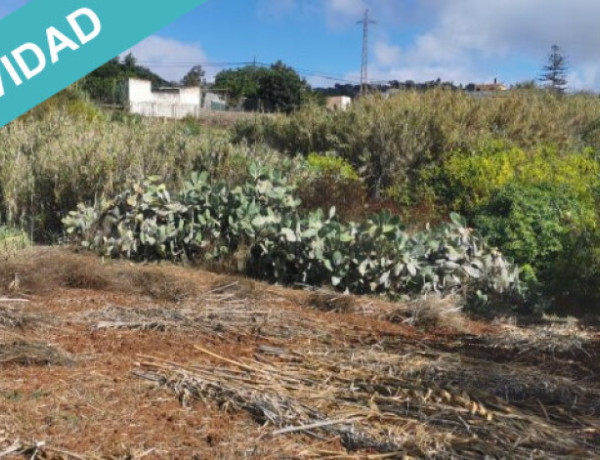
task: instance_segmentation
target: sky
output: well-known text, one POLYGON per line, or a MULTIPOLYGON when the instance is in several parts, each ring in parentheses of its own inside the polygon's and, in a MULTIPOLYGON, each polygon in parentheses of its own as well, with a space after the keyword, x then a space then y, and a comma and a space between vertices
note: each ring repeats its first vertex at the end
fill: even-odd
MULTIPOLYGON (((369 37, 369 79, 373 81, 405 80, 424 81, 438 79, 459 84, 492 82, 495 78, 507 84, 537 79, 552 45, 558 43, 568 60, 570 89, 600 91, 600 1, 596 0, 207 0, 203 4, 131 49, 140 62, 168 80, 177 82, 194 65, 204 65, 209 81, 220 70, 249 62, 272 63, 279 59, 295 68, 314 86, 330 86, 336 83, 359 83, 362 51, 362 28, 358 23, 367 7, 376 23, 371 26, 369 37)), ((0 0, 0 18, 24 4, 28 0, 0 0)))

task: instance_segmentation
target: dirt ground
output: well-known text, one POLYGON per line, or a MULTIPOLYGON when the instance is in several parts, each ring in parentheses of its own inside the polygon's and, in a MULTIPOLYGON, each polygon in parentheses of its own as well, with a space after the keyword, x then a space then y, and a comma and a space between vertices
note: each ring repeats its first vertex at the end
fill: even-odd
POLYGON ((52 248, 34 248, 0 262, 0 458, 133 459, 171 458, 220 459, 372 458, 600 458, 600 334, 573 322, 524 326, 476 323, 443 306, 406 305, 316 291, 286 289, 245 279, 168 265, 133 265, 52 248), (437 316, 426 309, 443 311, 437 316))

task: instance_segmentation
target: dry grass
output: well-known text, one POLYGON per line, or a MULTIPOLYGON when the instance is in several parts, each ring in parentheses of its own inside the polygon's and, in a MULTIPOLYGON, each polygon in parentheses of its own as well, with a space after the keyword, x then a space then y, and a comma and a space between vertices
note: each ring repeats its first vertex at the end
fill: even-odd
POLYGON ((202 113, 198 121, 199 124, 209 126, 224 128, 232 127, 236 123, 242 121, 252 122, 256 120, 269 117, 269 114, 259 114, 247 112, 242 112, 226 111, 220 112, 216 111, 212 112, 202 113))
POLYGON ((349 295, 341 294, 338 292, 322 290, 318 290, 313 294, 309 296, 308 303, 310 306, 320 311, 328 312, 349 313, 356 311, 356 298, 349 295))
POLYGON ((172 331, 178 333, 186 332, 210 335, 224 339, 228 337, 247 338, 268 338, 288 341, 306 339, 319 340, 325 336, 330 337, 344 332, 340 325, 330 324, 325 320, 314 318, 299 317, 297 312, 277 308, 276 299, 269 299, 269 305, 261 305, 247 298, 238 300, 226 294, 206 294, 201 297, 202 306, 198 307, 197 300, 188 302, 172 309, 158 307, 142 308, 113 306, 100 310, 85 311, 76 318, 78 322, 88 325, 93 330, 172 331))
POLYGON ((83 289, 124 293, 134 293, 147 296, 154 299, 178 302, 199 292, 193 283, 175 275, 170 275, 156 266, 141 266, 131 269, 125 264, 116 264, 109 260, 103 263, 93 254, 79 254, 65 250, 46 248, 30 248, 32 249, 20 252, 19 257, 8 261, 0 266, 0 293, 14 292, 29 295, 46 293, 60 288, 83 289), (16 276, 19 280, 19 287, 9 289, 16 276))
POLYGON ((16 340, 0 341, 0 366, 12 365, 31 366, 71 365, 75 362, 63 351, 55 347, 45 343, 22 340, 16 340))
POLYGON ((24 232, 9 228, 0 225, 0 261, 5 261, 15 256, 18 252, 31 245, 31 243, 28 237, 24 232))
POLYGON ((459 332, 466 332, 468 328, 467 320, 462 311, 462 299, 458 296, 453 295, 444 297, 438 294, 431 294, 415 300, 394 310, 390 313, 386 315, 386 319, 393 322, 400 322, 420 327, 444 327, 459 332))
POLYGON ((233 360, 204 349, 213 364, 177 364, 169 361, 147 358, 136 375, 172 388, 183 405, 190 405, 195 400, 215 404, 223 411, 246 411, 260 424, 265 426, 265 436, 274 437, 288 433, 300 433, 329 438, 337 437, 348 452, 367 451, 432 458, 473 458, 490 457, 531 458, 532 449, 545 458, 562 455, 595 455, 600 447, 600 439, 590 443, 583 438, 561 436, 561 430, 577 424, 579 433, 594 432, 593 420, 598 418, 600 391, 581 389, 564 381, 533 374, 525 379, 519 372, 501 373, 498 369, 467 368, 460 360, 432 360, 426 365, 410 362, 411 355, 397 356, 374 348, 346 351, 327 348, 303 353, 295 349, 292 362, 280 358, 233 360), (570 407, 566 412, 557 407, 570 407))
POLYGON ((412 193, 425 184, 419 183, 420 171, 425 166, 439 164, 450 153, 458 150, 468 152, 476 151, 490 141, 503 141, 527 150, 543 146, 552 145, 565 154, 587 146, 597 149, 600 145, 600 131, 598 127, 598 99, 587 95, 559 97, 543 91, 510 91, 502 98, 476 98, 462 91, 433 90, 425 92, 407 91, 388 99, 376 95, 365 99, 348 110, 332 113, 321 107, 307 106, 289 116, 278 116, 260 119, 258 123, 240 122, 235 129, 236 139, 245 139, 250 142, 265 142, 280 151, 296 154, 335 152, 361 170, 372 198, 382 192, 414 204, 412 193))
POLYGON ((31 458, 39 441, 38 458, 193 458, 335 458, 339 459, 422 458, 594 458, 600 455, 600 387, 597 376, 600 371, 600 338, 597 331, 571 326, 522 327, 473 323, 464 319, 451 299, 431 297, 418 304, 389 303, 376 299, 334 295, 325 291, 293 291, 237 277, 222 276, 168 265, 146 266, 102 261, 62 250, 29 250, 0 272, 6 278, 18 267, 31 302, 4 311, 35 316, 44 326, 24 327, 17 338, 7 327, 0 352, 0 452, 14 446, 16 452, 31 458), (65 367, 64 357, 75 362, 65 367))
POLYGON ((114 276, 114 271, 110 274, 110 269, 99 264, 97 259, 83 256, 75 256, 66 252, 48 248, 31 248, 20 253, 19 257, 9 260, 0 266, 0 293, 24 294, 26 295, 41 294, 61 288, 68 287, 86 289, 110 289, 120 284, 118 277, 114 276), (18 278, 18 286, 10 286, 18 278))
POLYGON ((599 335, 595 332, 587 331, 583 329, 576 323, 570 324, 552 324, 530 328, 516 327, 505 327, 502 334, 493 338, 493 343, 488 340, 488 346, 493 347, 513 350, 518 353, 525 354, 529 354, 534 352, 545 353, 554 353, 585 352, 586 348, 592 345, 599 335))
POLYGON ((176 310, 157 308, 142 309, 136 308, 126 308, 117 306, 113 306, 102 310, 89 312, 81 316, 84 323, 99 321, 91 327, 95 330, 105 330, 116 329, 129 330, 152 331, 164 331, 171 329, 188 326, 192 323, 191 319, 176 310))
POLYGON ((25 313, 22 309, 13 306, 9 304, 4 305, 0 304, 0 330, 9 330, 18 329, 22 330, 29 326, 36 324, 40 320, 39 316, 25 313))

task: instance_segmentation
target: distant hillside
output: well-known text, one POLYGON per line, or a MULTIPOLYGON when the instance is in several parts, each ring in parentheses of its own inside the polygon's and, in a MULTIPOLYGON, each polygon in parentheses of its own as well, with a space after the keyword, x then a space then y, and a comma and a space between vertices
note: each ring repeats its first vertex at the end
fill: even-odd
POLYGON ((92 72, 82 79, 79 83, 79 87, 87 93, 95 101, 101 103, 116 103, 119 99, 119 82, 127 78, 133 77, 152 81, 153 88, 157 88, 161 86, 168 86, 170 83, 147 68, 139 65, 133 55, 130 54, 121 60, 118 56, 92 72))

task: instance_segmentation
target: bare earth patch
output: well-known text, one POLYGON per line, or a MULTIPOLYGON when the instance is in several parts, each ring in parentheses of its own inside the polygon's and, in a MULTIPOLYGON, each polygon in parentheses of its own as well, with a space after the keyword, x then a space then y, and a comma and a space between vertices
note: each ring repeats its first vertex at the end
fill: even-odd
POLYGON ((427 304, 391 304, 380 300, 280 288, 242 278, 225 276, 168 265, 148 266, 106 261, 61 250, 38 248, 25 251, 0 266, 0 299, 20 298, 22 303, 0 302, 0 458, 130 459, 171 458, 259 459, 302 458, 370 459, 397 458, 600 458, 600 337, 597 330, 548 326, 521 328, 472 322, 463 317, 445 300, 433 299, 427 304), (20 281, 18 290, 8 288, 17 273, 20 281))

